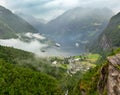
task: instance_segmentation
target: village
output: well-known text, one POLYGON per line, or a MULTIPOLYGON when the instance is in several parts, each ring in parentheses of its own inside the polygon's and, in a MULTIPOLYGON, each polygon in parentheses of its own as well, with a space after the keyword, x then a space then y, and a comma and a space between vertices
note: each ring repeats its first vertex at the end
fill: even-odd
POLYGON ((100 56, 97 54, 81 54, 83 55, 76 56, 62 57, 55 57, 51 58, 51 62, 52 66, 59 67, 66 69, 68 74, 72 75, 78 72, 79 71, 84 72, 90 69, 91 68, 95 67, 96 66, 95 61, 96 63, 98 59, 99 61, 100 56))

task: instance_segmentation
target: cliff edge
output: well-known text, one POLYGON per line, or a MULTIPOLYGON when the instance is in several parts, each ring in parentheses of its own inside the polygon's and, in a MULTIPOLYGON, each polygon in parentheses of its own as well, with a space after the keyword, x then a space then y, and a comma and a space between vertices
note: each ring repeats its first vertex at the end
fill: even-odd
POLYGON ((108 57, 107 60, 108 60, 108 64, 102 67, 101 70, 100 79, 98 85, 98 87, 99 95, 107 95, 105 94, 110 95, 120 95, 120 54, 116 54, 116 55, 108 57))

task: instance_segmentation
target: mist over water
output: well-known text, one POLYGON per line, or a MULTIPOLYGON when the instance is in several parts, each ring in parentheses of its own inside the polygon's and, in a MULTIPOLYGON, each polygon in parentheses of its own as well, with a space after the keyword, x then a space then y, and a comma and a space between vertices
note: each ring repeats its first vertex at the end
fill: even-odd
POLYGON ((26 42, 21 41, 20 39, 0 39, 0 44, 6 46, 8 46, 20 49, 27 51, 33 52, 36 53, 38 53, 36 52, 40 50, 40 48, 44 47, 48 46, 47 45, 39 43, 37 40, 32 41, 28 43, 26 42))
POLYGON ((60 45, 60 47, 54 45, 50 45, 44 42, 40 42, 47 39, 46 38, 46 37, 43 36, 38 33, 28 33, 30 32, 23 34, 17 34, 18 38, 17 39, 13 38, 9 39, 0 39, 0 45, 12 47, 23 50, 31 52, 43 57, 56 56, 69 56, 80 55, 80 54, 82 50, 77 47, 70 47, 67 45, 60 45), (24 38, 24 37, 28 37, 26 38, 30 40, 29 41, 25 41, 24 38))
POLYGON ((0 45, 13 47, 19 49, 31 52, 36 54, 40 56, 46 57, 51 56, 67 56, 80 55, 81 51, 81 50, 73 48, 74 49, 69 49, 65 48, 67 49, 64 48, 52 46, 53 47, 48 47, 48 45, 46 44, 44 44, 40 42, 37 40, 33 40, 29 42, 25 42, 20 40, 21 39, 15 39, 11 38, 13 39, 0 39, 0 45), (43 52, 40 50, 44 48, 47 48, 43 50, 45 50, 45 52, 43 52))

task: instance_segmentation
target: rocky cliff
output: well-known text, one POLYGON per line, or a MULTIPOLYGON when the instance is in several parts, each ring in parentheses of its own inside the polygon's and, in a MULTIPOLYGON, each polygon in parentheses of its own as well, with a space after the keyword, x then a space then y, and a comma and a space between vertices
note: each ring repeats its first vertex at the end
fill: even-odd
POLYGON ((98 84, 98 87, 99 95, 107 95, 105 94, 110 95, 120 95, 120 54, 115 54, 117 55, 113 56, 107 58, 108 62, 108 64, 102 67, 101 72, 100 80, 98 84))

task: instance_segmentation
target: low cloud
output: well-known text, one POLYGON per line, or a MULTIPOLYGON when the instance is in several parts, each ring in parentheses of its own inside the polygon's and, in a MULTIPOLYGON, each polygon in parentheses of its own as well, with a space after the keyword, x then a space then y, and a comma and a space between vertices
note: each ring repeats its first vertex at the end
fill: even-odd
MULTIPOLYGON (((42 36, 38 33, 28 33, 30 32, 23 34, 25 36, 29 38, 33 38, 41 40, 47 39, 46 38, 42 36)), ((18 36, 21 37, 21 35, 18 36)))
POLYGON ((24 34, 17 34, 19 38, 15 39, 14 38, 8 39, 0 39, 0 45, 12 47, 23 50, 31 52, 43 57, 56 56, 67 56, 71 55, 71 54, 61 50, 61 49, 55 46, 54 45, 49 47, 49 45, 45 43, 41 43, 40 41, 45 40, 47 39, 39 34, 35 33, 26 33, 24 34), (29 38, 29 42, 25 42, 22 38, 22 36, 27 37, 29 38))
POLYGON ((39 41, 35 40, 28 43, 29 42, 24 42, 19 39, 0 39, 0 45, 12 47, 23 50, 31 52, 37 54, 39 56, 45 57, 54 56, 68 56, 72 54, 65 52, 64 52, 58 48, 53 47, 45 49, 45 53, 44 51, 43 53, 41 50, 42 48, 44 50, 43 48, 46 48, 48 45, 40 43, 39 41))
POLYGON ((57 8, 66 9, 73 8, 79 6, 80 2, 79 0, 53 0, 47 3, 42 7, 47 8, 57 8))
POLYGON ((18 37, 17 39, 12 38, 10 39, 0 39, 0 45, 13 47, 19 49, 27 51, 32 52, 36 54, 42 55, 41 49, 47 47, 48 47, 48 45, 44 43, 39 42, 42 40, 45 40, 46 38, 37 33, 26 33, 24 34, 18 34, 17 33, 18 37), (23 40, 28 39, 29 41, 28 42, 23 40))
POLYGON ((8 46, 20 49, 27 51, 28 51, 38 54, 36 53, 40 52, 40 49, 47 46, 48 45, 43 44, 36 40, 29 42, 29 43, 21 41, 20 39, 0 39, 0 44, 4 46, 8 46))

